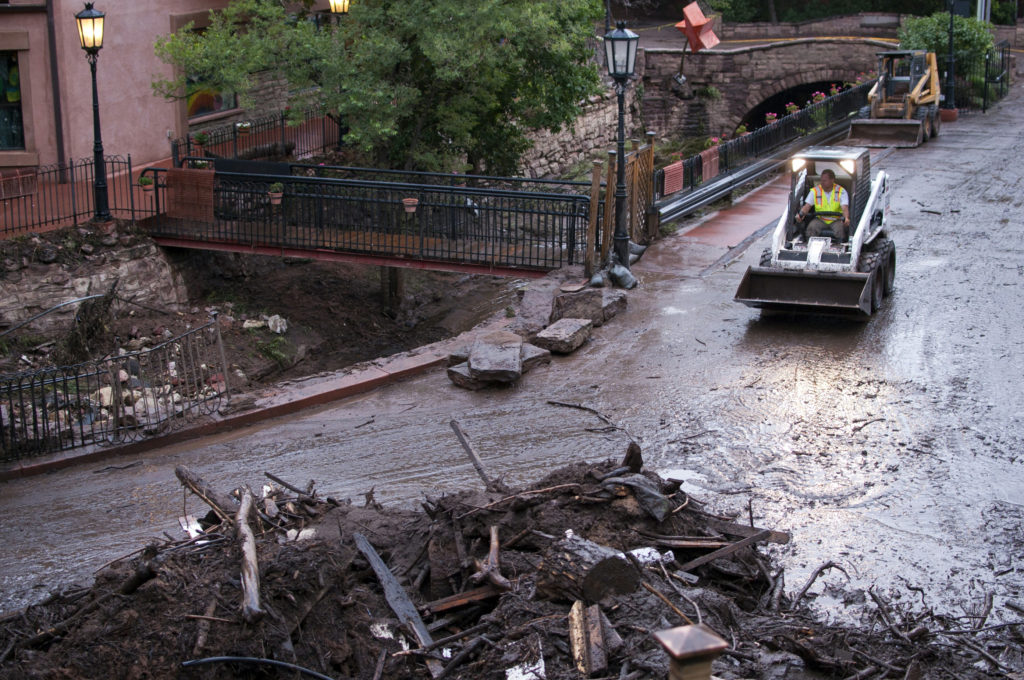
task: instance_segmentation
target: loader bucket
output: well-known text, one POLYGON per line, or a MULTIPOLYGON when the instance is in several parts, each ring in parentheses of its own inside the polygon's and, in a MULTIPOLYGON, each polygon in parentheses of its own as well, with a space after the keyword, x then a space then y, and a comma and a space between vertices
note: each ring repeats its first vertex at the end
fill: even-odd
POLYGON ((923 140, 923 128, 920 120, 892 119, 862 119, 851 122, 849 137, 846 143, 869 147, 889 147, 910 148, 919 146, 923 140))
POLYGON ((846 272, 836 273, 791 271, 749 266, 736 292, 734 299, 751 307, 774 310, 867 318, 872 313, 870 282, 870 274, 846 272))

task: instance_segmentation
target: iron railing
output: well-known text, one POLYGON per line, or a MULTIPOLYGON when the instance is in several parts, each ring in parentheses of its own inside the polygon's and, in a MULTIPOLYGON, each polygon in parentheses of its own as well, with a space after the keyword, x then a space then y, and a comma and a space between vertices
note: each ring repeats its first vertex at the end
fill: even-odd
MULTIPOLYGON (((31 172, 3 180, 4 187, 0 197, 0 238, 7 238, 28 232, 50 230, 75 224, 92 217, 95 211, 94 178, 94 159, 88 158, 55 165, 43 166, 31 172)), ((134 219, 135 196, 131 178, 132 174, 131 156, 106 156, 108 202, 111 214, 117 218, 134 219)))
MULTIPOLYGON (((826 128, 856 115, 867 103, 867 95, 874 83, 873 80, 855 86, 791 114, 785 116, 770 124, 717 146, 717 172, 715 176, 727 174, 765 157, 797 139, 826 128)), ((706 153, 692 156, 679 162, 682 167, 682 191, 692 191, 710 178, 705 171, 706 153)), ((665 196, 665 168, 656 169, 654 179, 656 199, 665 196)))
MULTIPOLYGON (((466 185, 485 183, 480 178, 432 174, 435 184, 216 172, 209 218, 177 217, 167 171, 151 168, 146 171, 156 177, 155 209, 160 213, 145 225, 150 236, 199 242, 242 245, 252 248, 284 248, 304 250, 326 250, 436 262, 546 270, 581 262, 590 209, 589 184, 486 178, 511 186, 549 188, 546 192, 466 185), (276 181, 285 185, 280 205, 273 204, 268 189, 276 181), (453 187, 440 181, 461 182, 453 187)), ((387 171, 366 170, 367 175, 390 176, 387 171)))
POLYGON ((179 166, 183 158, 204 156, 254 160, 258 159, 309 158, 326 150, 339 147, 343 136, 347 130, 339 119, 311 109, 306 111, 301 122, 296 125, 289 124, 289 115, 284 111, 244 121, 244 125, 233 123, 203 130, 208 139, 202 147, 196 144, 195 137, 197 133, 171 141, 172 164, 179 166))
POLYGON ((177 429, 198 417, 215 411, 227 393, 227 370, 218 326, 216 320, 150 349, 70 366, 47 368, 31 372, 0 376, 0 461, 8 462, 89 445, 111 445, 140 439, 177 429))
MULTIPOLYGON (((1007 95, 1010 83, 1010 46, 1008 41, 1002 41, 996 45, 994 50, 987 53, 983 57, 966 60, 958 60, 954 65, 954 103, 958 110, 970 112, 978 111, 987 112, 988 108, 1007 95)), ((947 82, 945 73, 942 80, 943 86, 947 82)))

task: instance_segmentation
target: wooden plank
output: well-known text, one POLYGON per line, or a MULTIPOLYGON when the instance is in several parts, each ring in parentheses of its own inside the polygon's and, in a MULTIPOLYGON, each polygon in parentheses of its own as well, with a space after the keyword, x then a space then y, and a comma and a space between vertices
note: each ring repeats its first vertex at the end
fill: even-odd
POLYGON ((790 534, 786 532, 775 531, 727 521, 723 520, 704 514, 702 517, 707 526, 721 533, 746 538, 765 531, 769 532, 768 542, 780 544, 787 544, 790 540, 790 534))
POLYGON ((588 672, 591 676, 605 673, 608 668, 608 662, 602 624, 602 613, 598 604, 594 604, 586 609, 584 618, 586 628, 588 651, 588 672))
POLYGON ((600 185, 602 164, 596 160, 592 166, 592 180, 589 209, 590 213, 588 223, 585 242, 584 265, 584 274, 588 279, 594 274, 594 266, 597 231, 598 226, 597 219, 599 211, 600 193, 600 185))
MULTIPOLYGON (((433 643, 432 637, 423 622, 415 606, 405 591, 370 543, 362 534, 357 532, 352 535, 358 548, 368 560, 384 589, 385 597, 389 605, 402 623, 408 627, 416 638, 421 647, 427 647, 433 643)), ((443 670, 443 665, 437 659, 427 658, 426 663, 433 677, 438 677, 443 670)))
POLYGON ((743 539, 726 547, 713 552, 690 561, 680 566, 680 570, 685 571, 689 571, 708 562, 730 555, 745 547, 761 541, 767 540, 771 532, 766 530, 762 530, 756 534, 743 539))
POLYGON ((500 596, 504 592, 489 582, 483 586, 427 603, 424 608, 433 614, 453 609, 500 596))

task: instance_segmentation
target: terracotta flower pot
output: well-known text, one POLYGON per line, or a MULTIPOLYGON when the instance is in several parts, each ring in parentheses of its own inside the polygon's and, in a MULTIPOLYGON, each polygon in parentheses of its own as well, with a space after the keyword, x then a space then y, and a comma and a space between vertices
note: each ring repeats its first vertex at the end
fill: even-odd
POLYGON ((940 115, 941 122, 955 122, 958 118, 958 109, 940 109, 939 111, 940 115))
POLYGON ((272 205, 280 205, 282 201, 283 192, 268 192, 269 199, 272 205))
POLYGON ((418 204, 418 198, 404 198, 402 200, 405 212, 408 213, 413 213, 416 211, 418 204))

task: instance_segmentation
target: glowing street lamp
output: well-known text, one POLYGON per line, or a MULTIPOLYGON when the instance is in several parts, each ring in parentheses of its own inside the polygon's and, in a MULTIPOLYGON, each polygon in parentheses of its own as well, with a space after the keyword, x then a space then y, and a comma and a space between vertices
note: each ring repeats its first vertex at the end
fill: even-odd
POLYGON ((608 73, 615 80, 618 103, 617 160, 617 178, 615 196, 615 206, 614 251, 621 265, 629 269, 629 236, 626 228, 625 139, 624 110, 625 91, 628 82, 634 75, 639 35, 625 28, 625 22, 619 21, 616 29, 604 35, 608 73))
POLYGON ((105 165, 101 135, 96 70, 98 52, 103 47, 105 14, 94 8, 93 3, 86 1, 84 9, 75 15, 80 41, 81 48, 86 51, 91 71, 94 133, 94 200, 95 208, 94 219, 98 222, 107 222, 112 218, 109 209, 105 165))

